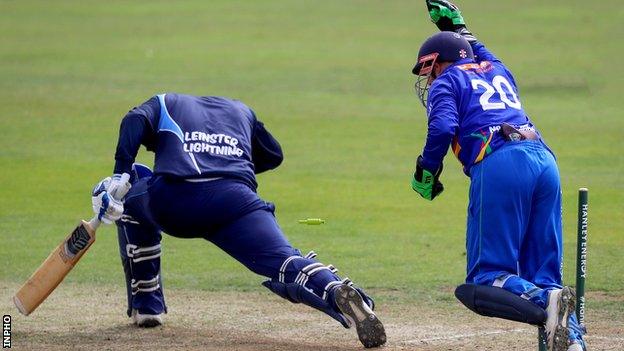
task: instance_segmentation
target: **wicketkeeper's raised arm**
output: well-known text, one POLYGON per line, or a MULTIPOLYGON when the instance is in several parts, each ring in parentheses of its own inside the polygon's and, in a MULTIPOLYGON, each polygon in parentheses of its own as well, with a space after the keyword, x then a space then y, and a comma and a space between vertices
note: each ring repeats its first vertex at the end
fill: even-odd
POLYGON ((460 10, 455 4, 445 0, 425 0, 431 21, 442 31, 453 31, 463 36, 471 45, 477 62, 486 61, 501 61, 488 50, 487 50, 483 44, 477 40, 475 36, 468 30, 460 10))
POLYGON ((160 113, 160 104, 156 95, 141 105, 130 110, 123 119, 121 123, 118 142, 115 155, 115 161, 114 174, 130 173, 139 149, 141 145, 145 145, 148 150, 153 150, 153 145, 155 133, 155 129, 154 125, 156 122, 160 113))

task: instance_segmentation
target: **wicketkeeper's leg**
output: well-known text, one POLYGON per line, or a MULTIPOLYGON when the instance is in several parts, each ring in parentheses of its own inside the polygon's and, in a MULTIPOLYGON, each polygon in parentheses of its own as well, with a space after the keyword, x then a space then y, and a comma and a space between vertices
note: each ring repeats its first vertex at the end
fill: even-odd
MULTIPOLYGON (((535 183, 543 166, 539 160, 535 160, 534 154, 541 154, 546 152, 527 142, 523 144, 508 144, 495 152, 473 167, 471 171, 471 182, 467 229, 467 246, 468 266, 466 283, 500 287, 545 308, 548 300, 548 289, 561 288, 559 266, 542 267, 541 263, 547 257, 553 257, 552 262, 560 260, 560 251, 557 247, 556 238, 532 235, 530 222, 534 217, 531 206, 534 202, 535 183), (534 247, 544 247, 532 255, 524 255, 525 251, 534 247), (551 284, 538 284, 545 281, 548 276, 551 284), (540 273, 539 280, 535 273, 538 269, 540 273), (511 167, 514 171, 508 172, 511 167)), ((553 201, 552 206, 557 206, 553 201)))

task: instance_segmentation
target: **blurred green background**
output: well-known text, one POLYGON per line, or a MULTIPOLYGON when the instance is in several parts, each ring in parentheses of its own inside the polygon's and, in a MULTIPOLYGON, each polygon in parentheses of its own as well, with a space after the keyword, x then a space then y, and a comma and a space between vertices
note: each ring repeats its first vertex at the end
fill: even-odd
MULTIPOLYGON (((410 189, 409 180, 426 134, 425 112, 414 93, 411 68, 421 41, 435 32, 422 1, 325 0, 207 1, 0 1, 0 240, 0 282, 23 282, 81 218, 90 218, 90 189, 97 181, 111 173, 119 123, 127 110, 160 92, 231 96, 249 104, 283 145, 286 160, 278 170, 259 176, 261 197, 276 202, 278 221, 293 244, 304 252, 314 249, 322 262, 331 263, 365 288, 399 290, 406 299, 451 299, 449 288, 463 281, 465 269, 465 218, 468 180, 450 154, 442 177, 446 190, 435 202, 424 201, 410 189), (318 217, 328 220, 324 226, 299 226, 297 218, 318 217)), ((458 1, 470 29, 514 71, 524 106, 558 157, 564 190, 565 280, 573 285, 575 266, 577 188, 590 188, 588 289, 620 295, 624 292, 624 178, 622 98, 623 11, 618 0, 601 1, 601 10, 588 1, 486 1, 458 1)), ((163 243, 163 274, 167 287, 218 290, 260 290, 261 279, 206 242, 165 237, 163 243)), ((101 228, 96 243, 66 280, 79 283, 119 285, 121 299, 123 280, 114 227, 101 228)), ((151 165, 153 157, 142 150, 139 160, 151 165)))

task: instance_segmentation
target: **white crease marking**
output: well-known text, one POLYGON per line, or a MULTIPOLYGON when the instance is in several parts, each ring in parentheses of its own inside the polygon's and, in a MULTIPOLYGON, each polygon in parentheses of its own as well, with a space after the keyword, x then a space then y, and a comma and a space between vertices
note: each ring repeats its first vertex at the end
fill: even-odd
POLYGON ((459 334, 447 336, 434 337, 430 338, 418 339, 409 340, 404 342, 405 344, 422 343, 437 341, 453 340, 466 338, 470 338, 482 336, 504 334, 511 333, 515 333, 526 332, 526 329, 512 329, 510 330, 497 330, 484 332, 463 334, 459 334))
POLYGON ((624 341, 624 338, 619 337, 607 336, 599 336, 589 335, 585 335, 584 338, 591 339, 609 340, 618 341, 624 341))

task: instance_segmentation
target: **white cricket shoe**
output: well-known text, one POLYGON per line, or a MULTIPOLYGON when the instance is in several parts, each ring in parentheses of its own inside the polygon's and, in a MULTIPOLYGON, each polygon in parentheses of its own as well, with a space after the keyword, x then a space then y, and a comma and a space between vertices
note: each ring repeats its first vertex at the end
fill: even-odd
POLYGON ((367 348, 378 347, 386 343, 386 336, 384 327, 375 314, 365 302, 356 289, 346 284, 343 284, 336 289, 334 297, 338 308, 347 320, 350 327, 355 326, 357 331, 358 337, 361 343, 367 348))
POLYGON ((147 328, 151 328, 156 327, 162 325, 162 314, 155 314, 157 315, 149 314, 143 314, 139 313, 136 309, 132 309, 132 315, 133 323, 139 327, 147 328))
POLYGON ((574 310, 575 304, 575 293, 571 288, 566 286, 561 289, 554 289, 549 291, 548 304, 546 308, 547 317, 545 327, 547 341, 548 351, 568 351, 569 341, 568 318, 570 313, 574 310))

